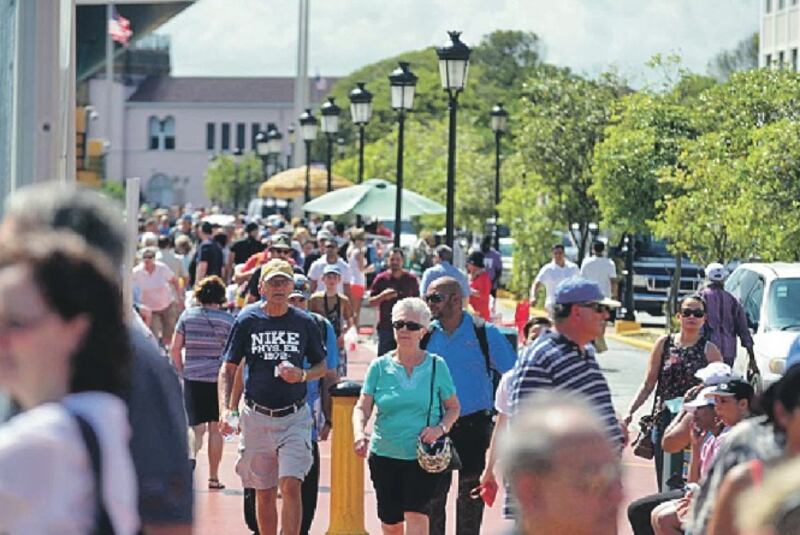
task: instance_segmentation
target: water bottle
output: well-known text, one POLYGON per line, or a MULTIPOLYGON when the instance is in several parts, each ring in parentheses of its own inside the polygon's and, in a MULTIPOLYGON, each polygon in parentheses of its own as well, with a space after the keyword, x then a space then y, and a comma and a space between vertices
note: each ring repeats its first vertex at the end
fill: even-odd
POLYGON ((238 435, 239 417, 238 412, 233 411, 228 413, 226 417, 226 423, 232 427, 233 431, 229 434, 224 434, 223 436, 225 442, 233 442, 236 438, 237 433, 238 435))

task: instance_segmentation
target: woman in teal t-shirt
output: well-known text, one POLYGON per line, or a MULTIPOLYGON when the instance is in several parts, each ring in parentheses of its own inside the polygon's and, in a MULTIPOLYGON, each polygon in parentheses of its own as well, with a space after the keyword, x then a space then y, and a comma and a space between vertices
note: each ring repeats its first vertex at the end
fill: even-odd
POLYGON ((460 407, 449 370, 444 360, 420 348, 420 342, 430 321, 430 310, 420 298, 406 298, 397 302, 392 309, 392 321, 397 349, 375 359, 368 368, 363 388, 353 415, 356 454, 365 458, 369 452, 368 462, 378 505, 378 515, 383 525, 384 533, 403 533, 402 522, 406 523, 405 534, 427 534, 429 527, 427 510, 442 475, 429 473, 419 466, 416 456, 417 438, 430 444, 448 432, 458 418, 460 407), (372 438, 366 433, 366 426, 375 406, 377 409, 372 438), (433 381, 433 400, 430 392, 433 381))

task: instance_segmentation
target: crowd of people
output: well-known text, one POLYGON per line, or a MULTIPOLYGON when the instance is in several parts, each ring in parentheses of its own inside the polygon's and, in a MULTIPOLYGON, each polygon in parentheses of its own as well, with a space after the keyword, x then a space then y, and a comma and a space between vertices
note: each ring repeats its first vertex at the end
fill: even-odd
POLYGON ((352 418, 353 454, 366 459, 384 534, 445 534, 449 520, 458 535, 476 535, 482 532, 484 508, 502 497, 504 517, 514 521, 514 533, 614 534, 623 499, 621 454, 626 446, 653 461, 659 492, 628 504, 628 517, 635 534, 800 534, 800 418, 800 368, 790 367, 781 380, 760 395, 730 367, 739 340, 754 362, 753 341, 742 324, 740 304, 724 290, 724 267, 708 266, 709 288, 683 299, 674 318, 680 329, 655 341, 641 386, 624 414, 618 412, 597 355, 606 349, 603 334, 617 306, 614 268, 599 241, 580 268, 565 259, 562 245, 552 247, 553 261, 541 268, 531 288, 532 300, 544 290, 547 315, 531 318, 520 332, 517 348, 495 322, 494 304, 503 264, 488 238, 467 253, 465 271, 454 265, 453 249, 426 241, 412 250, 390 247, 386 228, 347 228, 339 223, 274 215, 258 221, 202 211, 160 210, 142 215, 134 270, 125 273, 126 242, 115 206, 97 193, 51 184, 19 191, 10 198, 0 230, 0 408, 0 533, 191 533, 193 512, 192 471, 207 436, 208 490, 223 490, 230 475, 219 472, 226 437, 240 435, 235 472, 245 489, 245 520, 264 535, 310 533, 319 493, 320 446, 333 433, 330 388, 347 375, 349 341, 358 340, 364 305, 375 309, 376 354, 370 361, 352 418), (639 427, 634 418, 654 398, 635 442, 627 434, 639 427), (448 512, 447 498, 455 478, 456 505, 448 512), (131 295, 122 294, 125 277, 131 281, 131 295), (425 266, 419 276, 409 266, 425 266))

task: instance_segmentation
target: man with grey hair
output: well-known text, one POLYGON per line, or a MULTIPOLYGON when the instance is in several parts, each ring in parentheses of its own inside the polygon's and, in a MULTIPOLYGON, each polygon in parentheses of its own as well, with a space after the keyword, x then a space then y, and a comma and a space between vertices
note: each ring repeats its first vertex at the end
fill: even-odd
POLYGON ((426 296, 429 285, 436 279, 447 276, 456 279, 461 287, 462 297, 469 298, 471 292, 468 278, 465 273, 452 265, 453 257, 453 250, 446 245, 440 245, 435 248, 434 261, 435 265, 425 270, 422 276, 421 283, 421 294, 426 296))
MULTIPOLYGON (((191 533, 193 496, 186 431, 187 425, 178 379, 174 370, 160 353, 154 340, 136 314, 132 314, 130 333, 132 352, 131 388, 127 400, 131 429, 131 452, 136 472, 139 495, 139 512, 146 535, 174 535, 191 533)), ((4 219, 0 225, 0 241, 12 235, 41 233, 56 229, 73 231, 122 270, 126 248, 123 229, 119 223, 121 209, 106 197, 90 190, 51 182, 19 190, 8 199, 4 219)))
POLYGON ((623 498, 620 463, 615 447, 608 438, 603 420, 585 397, 579 394, 553 390, 537 392, 524 401, 520 411, 501 438, 499 458, 508 484, 518 510, 516 533, 521 535, 544 534, 596 535, 615 535, 618 510, 623 498))

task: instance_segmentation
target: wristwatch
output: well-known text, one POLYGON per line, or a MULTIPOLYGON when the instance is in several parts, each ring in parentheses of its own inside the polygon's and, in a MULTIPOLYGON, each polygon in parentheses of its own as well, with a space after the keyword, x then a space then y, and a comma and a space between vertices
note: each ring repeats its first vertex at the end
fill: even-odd
POLYGON ((305 369, 304 371, 303 369, 302 374, 301 382, 306 382, 307 378, 307 373, 305 369))
POLYGON ((442 430, 444 435, 448 433, 448 430, 446 426, 443 421, 441 422, 440 422, 439 426, 442 430))

